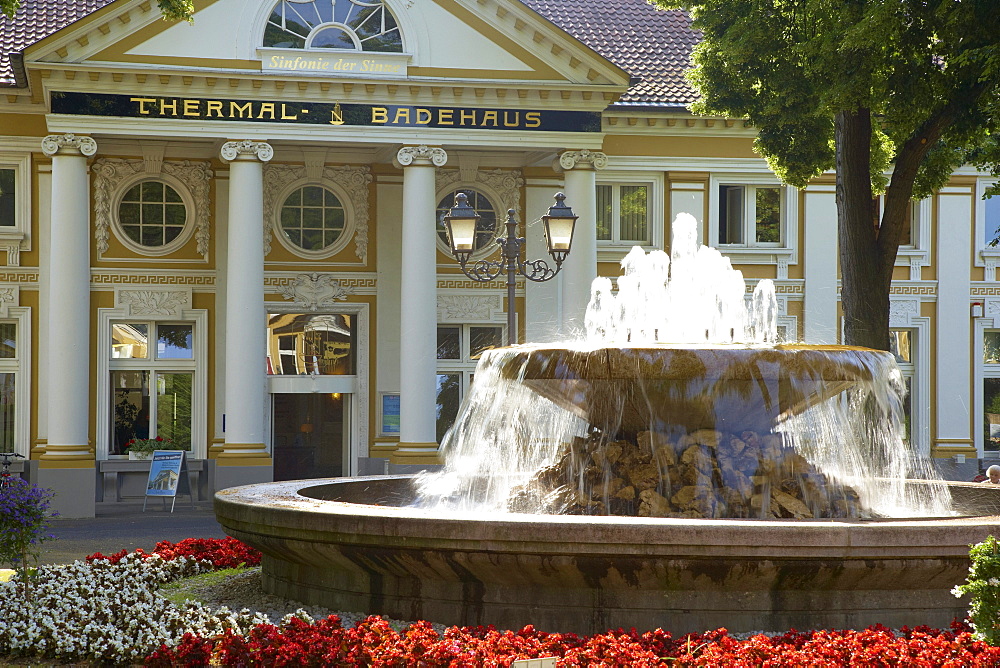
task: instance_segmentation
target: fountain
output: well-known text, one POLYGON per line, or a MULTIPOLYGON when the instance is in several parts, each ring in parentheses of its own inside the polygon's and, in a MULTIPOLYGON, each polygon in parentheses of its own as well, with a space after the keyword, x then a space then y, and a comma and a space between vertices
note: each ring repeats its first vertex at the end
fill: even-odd
POLYGON ((891 354, 867 349, 777 344, 776 303, 770 280, 758 286, 746 311, 744 280, 717 251, 697 245, 693 218, 678 217, 671 256, 634 249, 624 261, 616 295, 609 279, 596 279, 586 321, 589 341, 567 346, 527 345, 489 351, 479 364, 475 384, 443 446, 447 465, 439 474, 274 483, 224 490, 216 495, 216 514, 228 533, 262 550, 265 588, 308 603, 433 621, 584 632, 661 626, 675 633, 723 626, 735 630, 927 624, 944 626, 965 609, 949 592, 967 573, 967 546, 999 528, 1000 488, 939 481, 926 460, 910 453, 900 433, 900 378, 891 354))

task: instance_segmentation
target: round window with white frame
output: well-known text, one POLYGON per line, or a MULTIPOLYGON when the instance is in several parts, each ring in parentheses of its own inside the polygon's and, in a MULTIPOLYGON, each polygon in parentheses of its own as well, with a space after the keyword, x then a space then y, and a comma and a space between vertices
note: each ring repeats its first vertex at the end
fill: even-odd
POLYGON ((163 175, 156 178, 145 176, 123 182, 118 192, 112 220, 115 233, 124 245, 135 252, 146 255, 164 255, 175 251, 188 241, 193 231, 189 212, 194 210, 193 202, 183 185, 170 177, 163 175))
POLYGON ((443 218, 448 215, 455 202, 455 198, 459 192, 464 193, 468 196, 468 204, 480 216, 476 226, 476 236, 473 249, 473 258, 478 259, 485 257, 496 250, 497 246, 494 242, 498 234, 498 213, 491 197, 481 190, 468 187, 461 187, 451 190, 439 198, 436 215, 436 226, 438 234, 438 244, 441 251, 451 256, 451 248, 443 218))
POLYGON ((344 249, 353 234, 353 214, 347 197, 335 191, 331 186, 312 183, 297 183, 286 189, 278 199, 280 206, 276 216, 279 240, 287 249, 300 256, 313 259, 330 257, 344 249))

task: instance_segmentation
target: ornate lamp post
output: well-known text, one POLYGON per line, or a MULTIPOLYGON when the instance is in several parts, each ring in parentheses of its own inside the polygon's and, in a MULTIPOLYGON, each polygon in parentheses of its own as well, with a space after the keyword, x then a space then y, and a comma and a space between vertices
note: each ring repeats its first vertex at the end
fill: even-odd
POLYGON ((465 275, 478 282, 490 282, 505 271, 508 296, 507 321, 507 345, 516 344, 515 313, 515 280, 518 273, 533 282, 542 282, 552 279, 560 270, 563 262, 570 251, 577 215, 564 203, 565 195, 560 192, 555 195, 555 203, 542 218, 548 251, 556 265, 553 270, 544 259, 522 260, 519 254, 526 238, 517 236, 517 223, 514 209, 507 210, 506 235, 495 240, 501 251, 500 261, 478 260, 469 267, 469 261, 474 250, 477 223, 480 217, 468 203, 467 194, 460 192, 456 195, 455 203, 444 220, 452 253, 459 262, 465 275))

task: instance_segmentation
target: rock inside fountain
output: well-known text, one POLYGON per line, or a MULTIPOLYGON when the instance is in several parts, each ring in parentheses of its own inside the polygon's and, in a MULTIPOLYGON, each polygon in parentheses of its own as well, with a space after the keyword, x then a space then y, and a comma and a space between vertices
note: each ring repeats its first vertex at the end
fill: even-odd
POLYGON ((567 345, 523 345, 489 351, 481 358, 471 390, 442 446, 445 470, 420 478, 418 505, 475 511, 691 518, 808 519, 939 516, 950 514, 948 493, 927 459, 909 445, 903 418, 904 383, 891 353, 844 346, 779 343, 778 306, 773 281, 761 280, 748 301, 744 278, 719 251, 697 244, 695 219, 683 213, 674 221, 672 253, 634 249, 622 261, 623 273, 614 286, 608 277, 595 279, 585 321, 587 340, 567 345))

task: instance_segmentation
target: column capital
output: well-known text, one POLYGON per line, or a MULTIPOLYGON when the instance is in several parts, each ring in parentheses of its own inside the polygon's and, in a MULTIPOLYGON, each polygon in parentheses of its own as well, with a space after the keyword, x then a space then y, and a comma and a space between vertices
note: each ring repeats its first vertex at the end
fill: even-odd
POLYGON ((559 166, 565 170, 570 170, 575 168, 592 169, 597 170, 605 168, 607 164, 607 155, 599 151, 592 151, 588 149, 572 150, 563 152, 559 157, 559 166))
POLYGON ((41 143, 42 150, 44 154, 51 157, 58 154, 65 155, 81 155, 85 157, 93 156, 97 150, 97 142, 89 136, 80 136, 70 133, 59 135, 49 135, 44 138, 41 143))
POLYGON ((265 142, 256 142, 252 140, 243 140, 239 141, 229 141, 223 144, 220 153, 221 157, 225 162, 255 160, 266 162, 270 161, 274 155, 272 146, 265 142))
POLYGON ((436 147, 429 147, 425 145, 418 146, 404 146, 397 152, 396 159, 399 164, 403 166, 408 166, 416 161, 419 163, 429 163, 437 167, 445 166, 448 158, 447 154, 443 149, 436 147))

